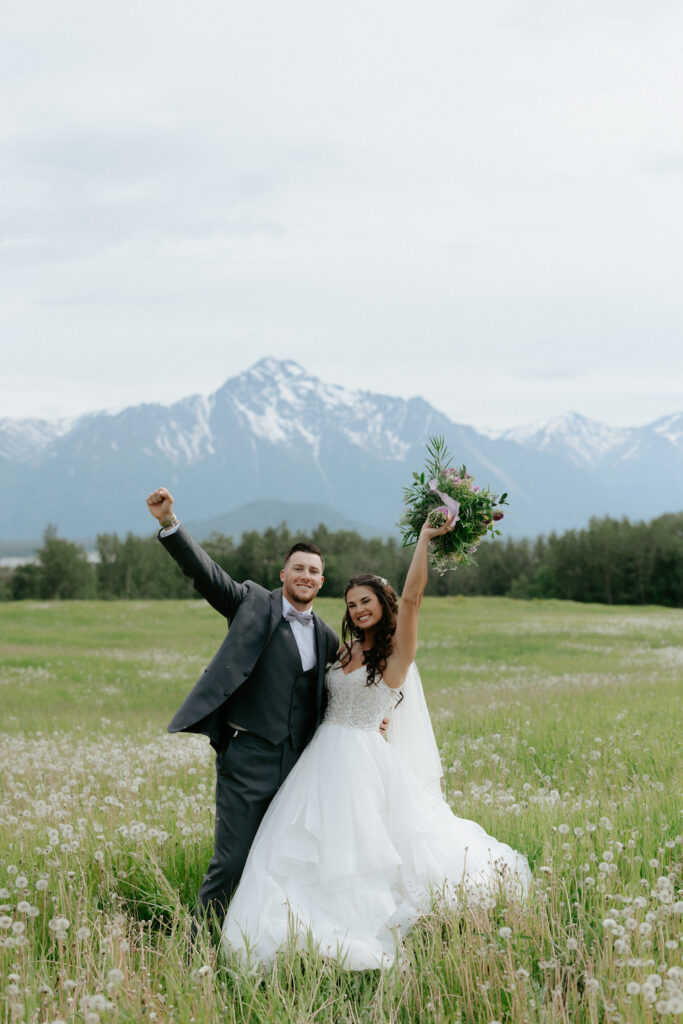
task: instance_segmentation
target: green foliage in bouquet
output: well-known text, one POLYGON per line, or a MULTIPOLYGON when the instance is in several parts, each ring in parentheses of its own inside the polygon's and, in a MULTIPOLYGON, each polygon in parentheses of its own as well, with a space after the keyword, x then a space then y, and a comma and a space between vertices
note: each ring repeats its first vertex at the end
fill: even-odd
POLYGON ((507 493, 503 494, 500 499, 487 488, 481 489, 463 464, 459 469, 452 467, 443 437, 432 437, 426 445, 428 456, 425 468, 421 473, 413 472, 413 483, 404 489, 405 511, 398 524, 401 531, 403 547, 416 542, 423 524, 428 517, 431 526, 438 527, 444 523, 448 512, 454 515, 456 522, 453 530, 434 539, 430 545, 430 563, 440 573, 476 563, 472 557, 484 534, 499 535, 500 531, 494 524, 504 517, 500 507, 506 503, 507 493))

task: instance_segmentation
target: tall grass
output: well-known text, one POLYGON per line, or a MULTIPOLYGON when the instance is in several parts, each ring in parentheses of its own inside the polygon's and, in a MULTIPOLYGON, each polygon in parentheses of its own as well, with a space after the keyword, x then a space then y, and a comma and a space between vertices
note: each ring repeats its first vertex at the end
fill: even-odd
MULTIPOLYGON (((199 602, 16 604, 0 606, 1 793, 0 800, 0 1020, 37 1021, 309 1022, 644 1022, 673 1019, 683 1011, 681 956, 681 696, 683 616, 679 611, 459 598, 425 602, 418 659, 444 760, 446 794, 457 815, 479 821, 490 833, 528 854, 535 886, 523 907, 502 898, 449 911, 436 904, 406 940, 395 970, 349 973, 309 951, 284 950, 273 970, 247 972, 204 941, 189 951, 189 911, 211 852, 214 772, 210 747, 201 737, 167 735, 163 728, 219 642, 225 623, 199 602)), ((320 601, 319 612, 334 626, 341 620, 341 602, 320 601)))

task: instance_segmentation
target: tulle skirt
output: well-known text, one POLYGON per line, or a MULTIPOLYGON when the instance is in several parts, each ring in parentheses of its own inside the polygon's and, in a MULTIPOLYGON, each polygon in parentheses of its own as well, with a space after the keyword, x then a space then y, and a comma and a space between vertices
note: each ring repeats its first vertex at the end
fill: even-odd
POLYGON ((491 892, 502 884, 520 893, 527 889, 531 874, 525 857, 488 835, 479 824, 455 816, 445 801, 425 791, 398 753, 377 732, 334 723, 323 723, 276 795, 261 824, 224 923, 223 940, 226 951, 237 951, 246 963, 271 963, 278 949, 292 939, 305 948, 311 938, 320 951, 353 971, 388 966, 394 961, 399 939, 431 905, 435 891, 455 902, 464 889, 475 893, 491 892))

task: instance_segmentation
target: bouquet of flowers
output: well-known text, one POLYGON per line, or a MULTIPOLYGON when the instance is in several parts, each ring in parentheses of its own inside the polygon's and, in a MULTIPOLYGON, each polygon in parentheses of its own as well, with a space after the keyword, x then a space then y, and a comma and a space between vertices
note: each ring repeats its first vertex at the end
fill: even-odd
POLYGON ((463 464, 459 469, 451 467, 444 439, 440 437, 432 437, 427 444, 428 461, 422 473, 413 472, 413 483, 404 489, 405 511, 398 524, 404 547, 416 542, 425 519, 429 518, 429 525, 437 528, 445 523, 448 512, 455 517, 455 529, 433 539, 430 550, 430 564, 442 575, 446 571, 476 563, 472 557, 485 533, 499 536, 501 531, 493 525, 504 517, 499 507, 506 504, 507 492, 500 499, 487 488, 481 489, 463 464))

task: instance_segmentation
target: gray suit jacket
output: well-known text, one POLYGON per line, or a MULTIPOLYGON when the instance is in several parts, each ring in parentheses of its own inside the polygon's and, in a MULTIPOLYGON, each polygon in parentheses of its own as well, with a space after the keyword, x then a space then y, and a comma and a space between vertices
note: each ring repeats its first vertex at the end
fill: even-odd
MULTIPOLYGON (((169 732, 188 731, 204 732, 203 728, 194 728, 229 698, 249 677, 274 628, 282 617, 282 589, 270 591, 250 580, 238 584, 202 550, 182 524, 175 533, 159 539, 179 565, 185 575, 192 579, 196 590, 221 614, 229 620, 229 631, 215 655, 167 727, 169 732)), ((317 715, 320 722, 324 706, 324 679, 326 666, 335 660, 339 640, 332 629, 314 614, 317 661, 317 715)))

